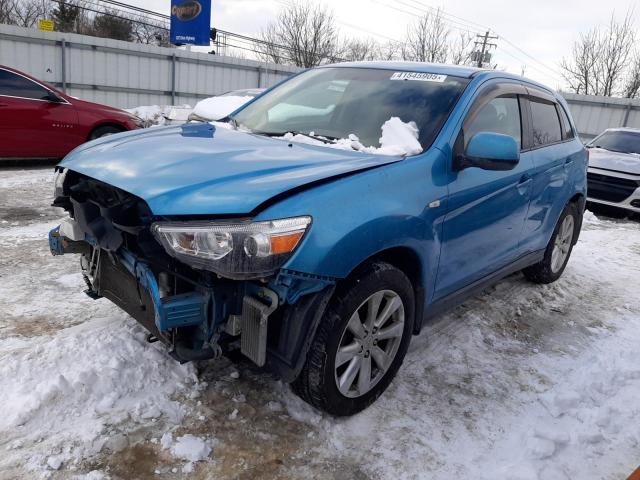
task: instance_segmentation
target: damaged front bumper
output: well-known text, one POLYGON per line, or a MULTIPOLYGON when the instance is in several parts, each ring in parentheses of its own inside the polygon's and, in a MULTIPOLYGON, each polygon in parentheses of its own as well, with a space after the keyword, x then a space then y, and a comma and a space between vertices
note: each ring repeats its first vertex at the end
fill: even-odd
POLYGON ((190 287, 177 293, 170 285, 178 272, 160 272, 156 266, 123 246, 114 252, 103 250, 89 235, 77 230, 72 219, 65 219, 62 225, 49 232, 49 244, 53 256, 79 252, 84 276, 88 286, 86 293, 93 298, 107 298, 133 317, 150 332, 150 340, 158 339, 168 346, 171 355, 181 362, 215 358, 225 351, 239 347, 241 352, 259 366, 267 365, 285 381, 293 380, 302 366, 308 346, 333 289, 334 280, 282 270, 267 282, 233 281, 215 278, 208 282, 190 280, 190 287))

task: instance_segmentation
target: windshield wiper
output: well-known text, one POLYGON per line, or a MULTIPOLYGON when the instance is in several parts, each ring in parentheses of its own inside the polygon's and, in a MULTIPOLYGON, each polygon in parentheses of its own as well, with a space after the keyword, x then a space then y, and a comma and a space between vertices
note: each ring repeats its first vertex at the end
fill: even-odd
POLYGON ((316 140, 320 141, 326 144, 332 144, 336 143, 337 139, 336 137, 332 137, 323 135, 317 135, 309 133, 305 133, 300 131, 291 131, 285 133, 290 133, 293 135, 300 135, 316 140))
POLYGON ((317 135, 309 133, 305 133, 300 131, 293 131, 275 132, 271 132, 252 130, 251 133, 270 137, 281 137, 287 134, 304 136, 312 139, 320 141, 327 144, 334 144, 338 140, 337 137, 334 137, 322 135, 317 135))

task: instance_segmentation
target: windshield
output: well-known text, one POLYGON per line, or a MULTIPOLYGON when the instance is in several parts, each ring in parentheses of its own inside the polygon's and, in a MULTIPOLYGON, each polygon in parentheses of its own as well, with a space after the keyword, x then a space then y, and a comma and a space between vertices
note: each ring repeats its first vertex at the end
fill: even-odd
POLYGON ((289 132, 331 139, 343 139, 355 134, 363 146, 380 147, 381 128, 390 118, 397 117, 404 122, 415 122, 419 132, 418 139, 424 150, 430 146, 469 81, 463 78, 425 73, 397 72, 389 70, 335 67, 308 70, 262 96, 235 115, 234 119, 238 124, 255 132, 270 135, 283 135, 289 132))
POLYGON ((593 147, 602 148, 615 152, 640 154, 640 132, 624 131, 619 130, 617 131, 606 131, 591 142, 589 146, 593 147))

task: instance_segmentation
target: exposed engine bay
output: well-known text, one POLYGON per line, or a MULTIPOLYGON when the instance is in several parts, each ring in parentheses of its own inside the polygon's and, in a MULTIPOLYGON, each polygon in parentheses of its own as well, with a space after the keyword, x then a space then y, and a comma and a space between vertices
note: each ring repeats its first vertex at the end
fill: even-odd
MULTIPOLYGON (((226 276, 199 263, 187 264, 180 255, 170 255, 153 228, 177 219, 155 218, 143 200, 112 186, 66 169, 62 179, 57 179, 54 206, 63 208, 69 215, 48 236, 53 255, 77 253, 87 288, 85 293, 94 299, 105 298, 116 304, 139 322, 149 331, 148 340, 164 342, 173 357, 182 362, 215 358, 228 351, 239 350, 259 366, 267 364, 284 379, 292 379, 298 369, 298 359, 315 321, 303 318, 321 314, 333 288, 333 280, 328 278, 314 278, 281 269, 251 278, 245 273, 233 273, 226 276)), ((261 269, 273 267, 263 261, 259 265, 261 269)), ((185 244, 184 235, 178 238, 179 247, 185 244)))

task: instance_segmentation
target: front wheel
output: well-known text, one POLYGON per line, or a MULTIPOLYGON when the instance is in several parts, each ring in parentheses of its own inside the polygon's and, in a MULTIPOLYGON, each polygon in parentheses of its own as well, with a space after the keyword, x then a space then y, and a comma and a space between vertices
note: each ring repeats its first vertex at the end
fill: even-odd
POLYGON ((574 243, 577 233, 579 223, 578 208, 575 203, 570 203, 565 208, 561 214, 545 252, 543 259, 538 263, 524 269, 523 272, 526 278, 535 283, 547 284, 556 281, 562 274, 568 262, 574 243))
POLYGON ((371 262, 342 286, 327 309, 311 345, 303 370, 292 386, 295 392, 310 404, 333 415, 340 416, 352 415, 372 404, 388 386, 402 363, 412 334, 414 319, 414 295, 412 285, 403 272, 385 262, 371 262))
POLYGON ((93 140, 118 133, 125 131, 123 129, 115 126, 108 125, 96 128, 90 135, 89 140, 93 140))

